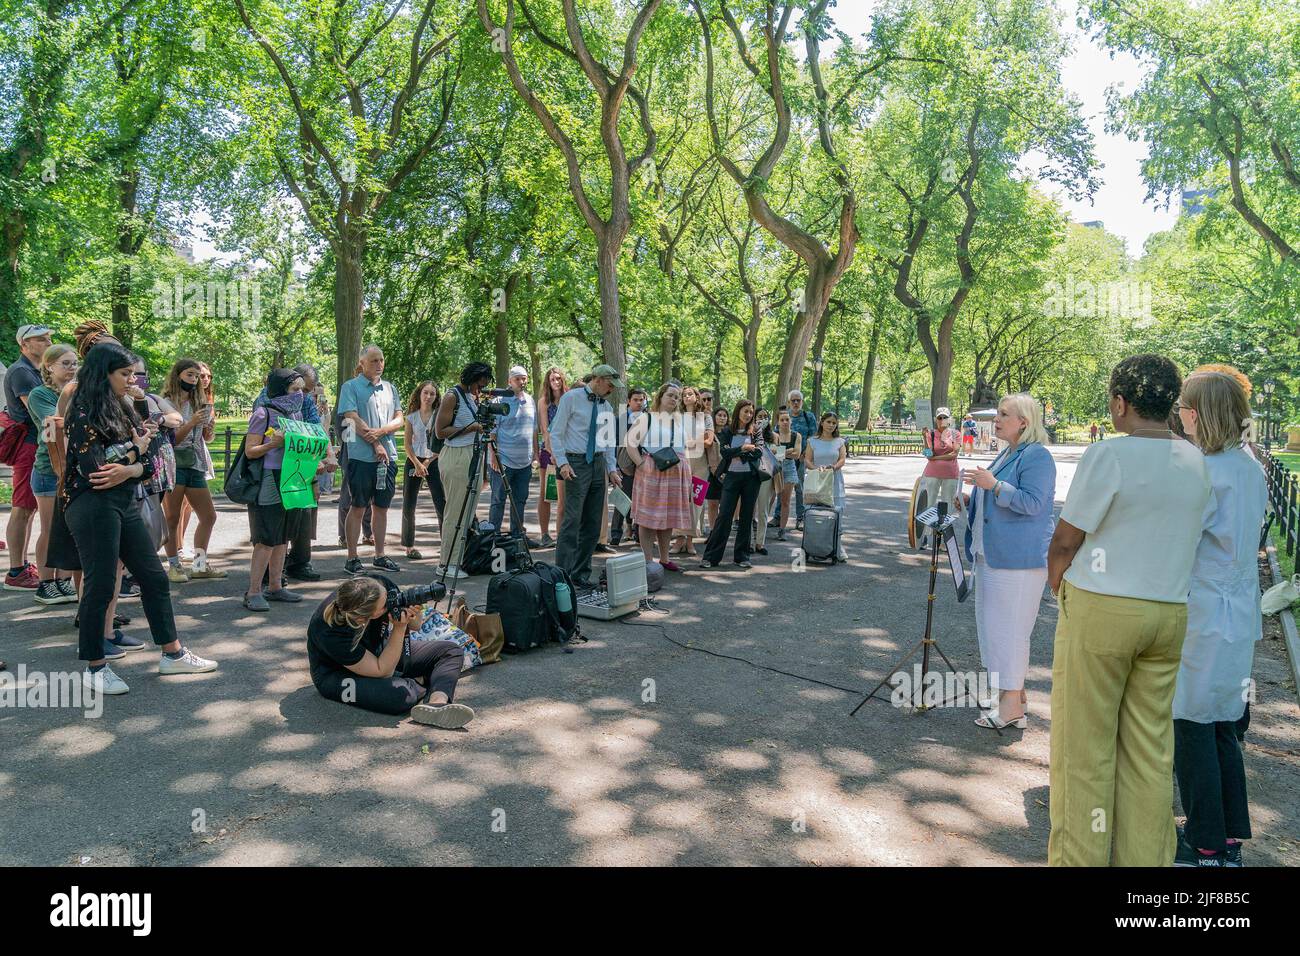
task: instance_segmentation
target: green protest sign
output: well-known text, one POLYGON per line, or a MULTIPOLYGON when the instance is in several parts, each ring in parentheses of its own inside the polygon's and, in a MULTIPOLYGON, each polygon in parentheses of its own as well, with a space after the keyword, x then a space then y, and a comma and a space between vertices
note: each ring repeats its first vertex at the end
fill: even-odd
POLYGON ((281 498, 285 509, 315 508, 317 503, 312 488, 312 483, 320 463, 326 456, 329 442, 327 434, 319 424, 309 424, 290 419, 282 419, 276 423, 283 431, 285 442, 283 463, 280 479, 281 498))

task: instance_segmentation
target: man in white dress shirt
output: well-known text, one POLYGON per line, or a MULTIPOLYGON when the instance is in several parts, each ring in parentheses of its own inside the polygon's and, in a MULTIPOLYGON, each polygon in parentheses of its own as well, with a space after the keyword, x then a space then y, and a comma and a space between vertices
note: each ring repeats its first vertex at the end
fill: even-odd
POLYGON ((601 363, 593 369, 588 384, 565 393, 557 403, 557 411, 550 430, 558 478, 564 481, 564 518, 558 533, 556 564, 568 573, 577 588, 593 588, 591 560, 605 520, 605 497, 606 481, 621 483, 615 457, 617 436, 615 409, 605 400, 622 381, 613 367, 601 363))

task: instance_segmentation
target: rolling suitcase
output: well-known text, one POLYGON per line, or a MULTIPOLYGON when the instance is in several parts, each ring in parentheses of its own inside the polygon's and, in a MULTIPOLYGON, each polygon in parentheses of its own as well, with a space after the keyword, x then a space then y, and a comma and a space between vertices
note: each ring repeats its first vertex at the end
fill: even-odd
POLYGON ((808 559, 816 561, 828 561, 832 564, 836 563, 839 552, 840 530, 840 514, 833 508, 809 504, 804 513, 803 552, 808 559))

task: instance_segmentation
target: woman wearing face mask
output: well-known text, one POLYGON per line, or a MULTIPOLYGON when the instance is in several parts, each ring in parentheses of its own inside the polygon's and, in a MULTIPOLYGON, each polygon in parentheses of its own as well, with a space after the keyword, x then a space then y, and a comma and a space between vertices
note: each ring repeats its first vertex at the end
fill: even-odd
POLYGON ((65 569, 50 558, 49 548, 57 495, 58 475, 62 460, 62 420, 57 414, 59 393, 63 387, 74 380, 78 365, 77 354, 71 346, 56 344, 45 350, 38 369, 44 383, 27 394, 27 408, 37 433, 37 451, 32 473, 32 489, 38 504, 41 530, 35 551, 41 581, 34 596, 37 603, 48 605, 77 602, 77 593, 71 577, 58 575, 58 570, 80 571, 79 563, 65 569), (55 458, 60 464, 57 470, 54 463, 55 458))
POLYGON ((719 408, 709 413, 713 422, 714 442, 706 448, 706 459, 709 476, 709 483, 706 493, 706 507, 710 532, 717 523, 719 504, 722 495, 723 477, 723 464, 718 437, 730 426, 730 415, 726 408, 719 408))
POLYGON ((103 634, 104 620, 114 596, 119 561, 123 562, 140 583, 142 603, 154 642, 162 649, 159 674, 203 673, 216 669, 217 663, 199 658, 183 647, 177 635, 168 582, 136 501, 136 485, 150 477, 158 459, 147 452, 159 428, 153 420, 142 423, 129 402, 124 400, 134 379, 134 356, 113 342, 91 348, 79 373, 77 387, 65 420, 68 443, 63 486, 66 520, 76 542, 84 573, 79 632, 79 657, 88 663, 83 682, 97 693, 126 694, 128 686, 107 667, 103 634))
MULTIPOLYGON (((781 478, 779 464, 774 464, 772 478, 761 481, 755 505, 754 553, 765 556, 769 553, 765 546, 769 514, 774 497, 779 493, 781 478)), ((771 427, 770 414, 766 409, 759 409, 756 414, 757 439, 756 443, 773 464, 778 462, 776 452, 781 451, 775 440, 771 427)))
POLYGON ((792 427, 792 417, 788 407, 782 406, 778 413, 778 425, 775 436, 778 455, 782 470, 782 479, 778 494, 777 541, 786 541, 785 533, 789 518, 791 496, 799 482, 798 465, 803 455, 803 436, 792 427))
MULTIPOLYGON (((175 431, 184 421, 178 410, 162 396, 150 390, 150 380, 144 359, 135 355, 134 381, 127 391, 127 396, 142 419, 147 418, 158 423, 158 433, 154 436, 146 453, 155 459, 155 465, 150 476, 137 484, 136 492, 140 507, 155 543, 155 549, 162 547, 166 536, 166 520, 162 500, 175 487, 175 458, 171 439, 175 431)), ((120 592, 120 597, 139 596, 139 586, 133 577, 124 577, 120 592)))
MULTIPOLYGON (((201 440, 210 444, 215 438, 215 395, 212 384, 212 373, 208 364, 198 361, 199 384, 194 396, 199 403, 213 409, 209 422, 202 429, 201 440)), ((187 560, 192 556, 186 552, 185 542, 190 519, 194 512, 186 498, 182 503, 178 531, 178 544, 180 556, 187 560)), ((205 477, 208 482, 216 478, 209 454, 209 462, 205 477)))
POLYGON ((266 383, 267 401, 254 409, 248 424, 245 453, 250 460, 263 459, 263 479, 256 503, 247 506, 253 547, 249 587, 243 599, 244 608, 263 613, 270 610, 269 601, 296 603, 303 600, 301 595, 281 586, 288 543, 298 531, 298 523, 306 517, 305 509, 285 510, 280 494, 280 475, 283 463, 285 442, 281 419, 301 421, 304 383, 300 374, 292 369, 275 369, 268 376, 266 383), (274 586, 263 592, 260 586, 269 568, 269 582, 274 586))
POLYGON ((722 463, 719 470, 723 477, 722 493, 716 521, 707 541, 700 569, 710 569, 718 564, 726 548, 736 510, 739 504, 739 522, 733 556, 734 564, 743 569, 750 569, 751 524, 761 481, 758 474, 758 462, 761 457, 758 428, 755 422, 755 405, 748 400, 740 400, 731 417, 732 426, 719 431, 717 437, 722 463))
POLYGON ((174 364, 164 385, 163 397, 178 409, 183 421, 174 434, 174 454, 176 461, 176 487, 163 498, 169 534, 165 547, 169 564, 168 576, 171 583, 181 583, 192 579, 219 579, 227 577, 227 572, 213 568, 208 561, 207 551, 217 515, 207 483, 207 475, 212 468, 204 432, 211 428, 212 408, 202 399, 200 362, 183 357, 174 364), (198 517, 192 569, 187 572, 180 561, 179 546, 181 542, 180 521, 183 508, 187 503, 198 517))

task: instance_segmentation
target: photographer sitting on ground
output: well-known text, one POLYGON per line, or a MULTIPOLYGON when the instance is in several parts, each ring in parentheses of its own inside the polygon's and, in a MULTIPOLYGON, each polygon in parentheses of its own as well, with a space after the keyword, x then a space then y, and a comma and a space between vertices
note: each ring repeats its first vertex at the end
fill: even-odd
POLYGON ((414 605, 390 616, 387 609, 388 591, 396 589, 392 582, 379 576, 360 576, 343 582, 315 611, 308 625, 308 661, 313 682, 323 697, 374 712, 393 715, 409 714, 413 721, 445 729, 463 728, 475 715, 469 706, 452 702, 463 661, 464 649, 449 641, 409 641, 408 632, 421 621, 422 608, 414 605))

